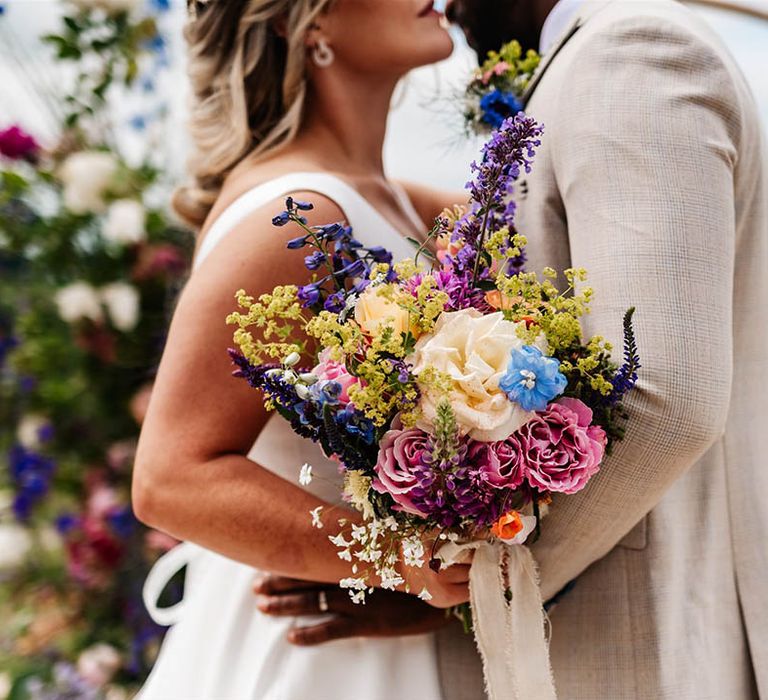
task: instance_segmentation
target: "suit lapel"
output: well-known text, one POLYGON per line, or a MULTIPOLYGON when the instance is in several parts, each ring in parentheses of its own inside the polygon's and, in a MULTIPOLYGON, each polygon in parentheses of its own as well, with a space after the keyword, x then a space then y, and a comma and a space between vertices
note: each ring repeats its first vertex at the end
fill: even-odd
POLYGON ((560 51, 577 32, 585 20, 580 14, 572 20, 568 28, 555 43, 543 58, 533 75, 521 97, 524 107, 528 103, 540 81, 554 59, 560 51))

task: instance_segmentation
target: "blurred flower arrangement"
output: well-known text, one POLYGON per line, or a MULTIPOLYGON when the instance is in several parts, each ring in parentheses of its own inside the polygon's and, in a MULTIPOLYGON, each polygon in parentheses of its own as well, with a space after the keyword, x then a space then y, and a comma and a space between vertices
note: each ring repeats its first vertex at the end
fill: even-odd
MULTIPOLYGON (((170 196, 160 148, 151 148, 153 122, 160 130, 165 113, 155 82, 169 63, 162 28, 169 0, 75 0, 65 5, 60 31, 42 39, 53 49, 63 76, 61 93, 45 95, 60 127, 53 144, 46 148, 20 124, 0 124, 0 620, 0 698, 129 698, 150 669, 163 631, 149 619, 140 597, 143 580, 154 559, 175 541, 145 528, 134 519, 129 502, 131 470, 136 439, 163 344, 170 304, 185 276, 191 252, 192 236, 170 219, 163 206, 170 196), (124 128, 139 129, 151 146, 139 161, 119 143, 124 128), (124 96, 137 94, 147 108, 125 121, 124 96)), ((14 8, 5 7, 0 24, 14 8)))

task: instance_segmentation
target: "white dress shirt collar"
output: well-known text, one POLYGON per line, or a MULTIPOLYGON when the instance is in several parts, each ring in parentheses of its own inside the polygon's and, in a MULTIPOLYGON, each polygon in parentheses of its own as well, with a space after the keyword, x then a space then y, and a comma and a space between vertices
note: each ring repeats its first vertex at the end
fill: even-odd
POLYGON ((544 23, 541 34, 539 51, 541 55, 545 55, 553 45, 567 29, 568 25, 577 13, 584 0, 560 0, 551 11, 544 23))

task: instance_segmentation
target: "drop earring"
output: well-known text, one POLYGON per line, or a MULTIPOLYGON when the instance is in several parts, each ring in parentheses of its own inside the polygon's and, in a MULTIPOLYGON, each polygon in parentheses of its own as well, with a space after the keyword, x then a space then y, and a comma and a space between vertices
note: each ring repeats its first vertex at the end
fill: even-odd
POLYGON ((319 67, 324 68, 330 66, 333 62, 335 58, 334 52, 325 39, 321 37, 317 41, 312 51, 312 61, 319 67))

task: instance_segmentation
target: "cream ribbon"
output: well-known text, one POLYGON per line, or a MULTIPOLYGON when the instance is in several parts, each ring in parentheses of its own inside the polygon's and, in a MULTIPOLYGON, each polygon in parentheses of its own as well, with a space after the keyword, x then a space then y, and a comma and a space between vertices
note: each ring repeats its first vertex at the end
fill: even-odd
POLYGON ((439 556, 446 565, 466 561, 469 550, 475 550, 470 573, 470 598, 476 642, 482 658, 488 700, 557 700, 549 656, 549 646, 545 631, 545 615, 538 582, 537 567, 529 549, 523 545, 508 545, 501 542, 477 541, 463 544, 448 543, 440 549, 439 556), (511 592, 511 598, 507 601, 506 591, 511 592))

